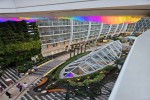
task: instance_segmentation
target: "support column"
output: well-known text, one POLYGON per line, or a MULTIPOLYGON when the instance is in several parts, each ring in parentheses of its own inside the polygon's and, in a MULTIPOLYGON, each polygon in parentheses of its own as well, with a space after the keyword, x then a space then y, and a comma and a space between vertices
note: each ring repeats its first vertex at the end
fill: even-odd
POLYGON ((79 54, 80 45, 79 43, 77 49, 78 47, 77 51, 77 54, 79 54))
POLYGON ((125 24, 125 26, 122 32, 125 32, 127 28, 128 24, 129 23, 125 24))
POLYGON ((105 38, 106 40, 108 35, 109 35, 112 25, 110 25, 108 32, 105 38))
POLYGON ((73 21, 74 20, 70 19, 71 28, 70 39, 67 51, 70 49, 70 45, 72 44, 73 34, 73 21))
POLYGON ((85 44, 87 42, 90 35, 91 27, 91 21, 89 21, 88 33, 87 37, 85 41, 85 44))
POLYGON ((121 33, 124 26, 124 22, 123 24, 118 34, 120 34, 121 33))
POLYGON ((70 59, 72 57, 71 50, 72 49, 69 50, 70 54, 70 59))
POLYGON ((85 43, 84 47, 85 45, 84 52, 86 52, 86 44, 85 43))
POLYGON ((83 50, 83 45, 81 45, 81 54, 83 50))
POLYGON ((75 50, 75 44, 73 47, 73 53, 75 57, 76 48, 75 50))
POLYGON ((99 33, 97 38, 96 39, 95 44, 96 44, 98 39, 99 39, 102 32, 103 27, 103 23, 101 23, 101 25, 99 33))
POLYGON ((117 26, 115 30, 113 35, 115 35, 118 29, 119 25, 118 23, 117 26))

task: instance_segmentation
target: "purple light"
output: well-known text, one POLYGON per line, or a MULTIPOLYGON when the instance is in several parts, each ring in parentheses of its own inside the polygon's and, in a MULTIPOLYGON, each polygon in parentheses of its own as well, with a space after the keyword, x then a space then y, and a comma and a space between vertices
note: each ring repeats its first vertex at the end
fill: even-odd
POLYGON ((9 21, 22 21, 18 18, 8 18, 9 21))
POLYGON ((3 18, 0 18, 0 22, 5 22, 8 21, 3 18))
POLYGON ((0 17, 0 22, 15 21, 19 22, 17 21, 23 21, 23 20, 27 22, 36 22, 36 19, 32 18, 28 18, 18 17, 20 18, 16 17, 4 18, 0 17))
POLYGON ((32 19, 28 20, 24 20, 27 22, 36 22, 36 20, 32 19))
POLYGON ((69 73, 64 77, 67 78, 73 78, 75 76, 71 73, 69 73))

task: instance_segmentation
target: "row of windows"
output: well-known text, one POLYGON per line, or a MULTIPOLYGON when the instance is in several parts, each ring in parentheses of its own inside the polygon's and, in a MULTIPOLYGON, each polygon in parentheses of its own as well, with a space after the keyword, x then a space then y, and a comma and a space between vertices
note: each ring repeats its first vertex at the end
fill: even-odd
MULTIPOLYGON (((70 39, 71 27, 69 26, 65 26, 63 27, 44 27, 39 29, 39 30, 41 34, 41 39, 43 44, 47 43, 51 43, 62 42, 70 39), (50 36, 45 36, 45 35, 49 35, 50 36)), ((139 21, 139 22, 131 24, 127 24, 111 25, 111 27, 110 29, 110 25, 106 24, 103 25, 101 33, 105 33, 105 35, 109 32, 110 34, 113 33, 115 34, 116 31, 116 33, 123 32, 134 32, 132 33, 137 32, 135 33, 139 32, 143 32, 148 29, 150 28, 150 21, 149 19, 147 20, 144 18, 139 21)), ((88 26, 82 25, 84 26, 80 25, 82 26, 73 26, 73 39, 79 39, 87 37, 88 33, 88 30, 89 26, 87 25, 88 26)), ((91 25, 90 37, 91 36, 97 36, 99 34, 101 26, 101 24, 97 24, 98 25, 91 25)), ((89 22, 84 23, 84 22, 77 21, 73 21, 74 23, 76 22, 81 24, 85 24, 89 22)), ((69 23, 69 20, 62 20, 66 22, 68 21, 69 23)), ((96 24, 97 23, 92 22, 92 24, 96 24)), ((57 21, 59 20, 55 20, 53 21, 57 21)), ((61 22, 60 19, 59 22, 61 22)))

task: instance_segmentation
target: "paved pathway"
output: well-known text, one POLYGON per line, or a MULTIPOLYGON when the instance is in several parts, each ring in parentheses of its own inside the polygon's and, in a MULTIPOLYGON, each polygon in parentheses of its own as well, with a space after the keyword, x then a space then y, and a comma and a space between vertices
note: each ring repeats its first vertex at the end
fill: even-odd
MULTIPOLYGON (((9 68, 5 70, 3 74, 0 78, 0 85, 2 86, 3 90, 3 91, 7 90, 13 86, 14 85, 10 85, 10 87, 7 82, 4 80, 8 79, 12 79, 13 83, 16 83, 20 78, 21 80, 21 76, 18 76, 16 71, 12 68, 9 68)), ((2 91, 0 94, 0 97, 3 93, 2 91)))
POLYGON ((55 59, 50 62, 45 64, 39 68, 38 67, 37 71, 33 72, 32 76, 33 75, 42 76, 46 73, 51 69, 57 65, 65 61, 63 60, 55 59))
MULTIPOLYGON (((40 79, 44 74, 57 65, 63 62, 63 60, 55 59, 45 64, 38 69, 40 70, 38 70, 34 73, 30 75, 25 76, 22 80, 21 80, 18 82, 22 84, 25 82, 29 85, 30 85, 35 82, 35 81, 40 79)), ((18 97, 24 94, 26 90, 25 90, 20 93, 18 89, 17 87, 16 89, 16 85, 19 83, 17 83, 15 84, 9 89, 8 90, 12 95, 13 98, 9 100, 21 100, 16 98, 18 98, 18 97)), ((3 94, 0 96, 0 100, 8 100, 8 97, 4 94, 6 93, 3 94)), ((10 78, 13 79, 14 83, 16 81, 15 77, 14 79, 12 74, 11 76, 10 74, 10 78)), ((5 73, 3 77, 2 76, 3 80, 8 76, 6 76, 6 75, 5 73)), ((2 81, 2 82, 3 83, 5 81, 2 81)), ((6 84, 5 82, 4 87, 6 84)), ((15 74, 15 71, 14 72, 15 74)))
MULTIPOLYGON (((5 95, 5 92, 0 98, 0 100, 9 100, 7 99, 12 100, 13 100, 20 94, 19 89, 15 86, 18 84, 13 85, 10 89, 7 90, 12 94, 12 99, 10 99, 5 95)), ((18 82, 22 84, 25 82, 28 84, 30 84, 38 78, 39 77, 33 76, 26 76, 24 80, 23 78, 21 81, 18 82)))

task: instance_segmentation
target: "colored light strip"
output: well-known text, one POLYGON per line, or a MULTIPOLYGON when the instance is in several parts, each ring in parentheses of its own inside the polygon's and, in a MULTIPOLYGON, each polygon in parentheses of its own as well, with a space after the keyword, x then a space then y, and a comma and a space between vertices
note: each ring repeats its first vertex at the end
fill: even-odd
MULTIPOLYGON (((134 23, 138 21, 143 17, 140 16, 77 16, 73 17, 50 17, 49 18, 64 19, 69 19, 81 21, 87 21, 98 22, 102 22, 106 24, 114 24, 129 23, 134 23)), ((42 20, 42 19, 44 20, 48 18, 48 17, 34 17, 30 18, 24 17, 19 17, 17 18, 0 18, 0 22, 13 21, 20 21, 25 20, 27 22, 34 22, 38 20, 42 20)))
POLYGON ((23 21, 23 20, 27 22, 35 22, 37 20, 32 18, 19 17, 11 17, 9 18, 0 18, 0 22, 15 21, 23 21))
POLYGON ((139 16, 77 16, 75 17, 58 17, 61 19, 71 19, 81 21, 87 21, 98 22, 102 22, 106 24, 114 24, 129 23, 134 23, 138 21, 143 17, 139 16))

